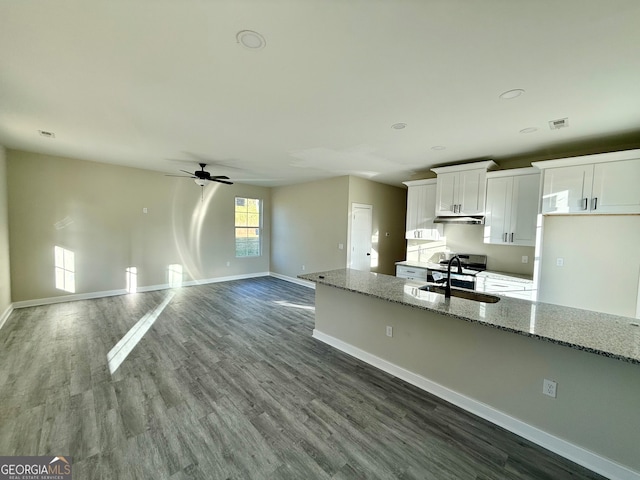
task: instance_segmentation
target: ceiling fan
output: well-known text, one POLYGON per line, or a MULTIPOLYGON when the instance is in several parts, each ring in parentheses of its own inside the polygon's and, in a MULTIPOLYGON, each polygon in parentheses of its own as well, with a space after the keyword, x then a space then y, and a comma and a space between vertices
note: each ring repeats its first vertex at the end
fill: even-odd
POLYGON ((229 185, 234 183, 229 181, 229 177, 225 176, 213 176, 208 172, 204 170, 207 164, 203 163, 199 163, 201 170, 197 170, 193 173, 183 170, 179 170, 185 173, 189 176, 181 175, 165 175, 168 176, 190 178, 194 179, 195 183, 203 188, 208 182, 217 182, 229 185))

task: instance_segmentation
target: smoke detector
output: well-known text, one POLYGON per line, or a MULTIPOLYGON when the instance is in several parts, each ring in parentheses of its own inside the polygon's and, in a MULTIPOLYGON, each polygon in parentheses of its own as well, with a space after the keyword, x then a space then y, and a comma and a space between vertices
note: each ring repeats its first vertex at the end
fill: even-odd
POLYGON ((563 118, 561 119, 549 121, 549 125, 551 130, 558 129, 566 127, 568 127, 568 118, 563 118))

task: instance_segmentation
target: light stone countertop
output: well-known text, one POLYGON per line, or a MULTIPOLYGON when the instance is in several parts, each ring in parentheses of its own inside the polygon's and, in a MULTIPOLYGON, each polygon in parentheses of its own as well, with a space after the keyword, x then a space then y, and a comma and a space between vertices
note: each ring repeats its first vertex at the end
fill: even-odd
POLYGON ((556 305, 500 296, 500 301, 494 304, 473 301, 455 297, 446 300, 442 294, 418 290, 422 283, 387 275, 346 269, 300 275, 299 278, 319 284, 325 285, 420 309, 429 310, 440 314, 539 339, 636 364, 640 363, 640 320, 556 305))

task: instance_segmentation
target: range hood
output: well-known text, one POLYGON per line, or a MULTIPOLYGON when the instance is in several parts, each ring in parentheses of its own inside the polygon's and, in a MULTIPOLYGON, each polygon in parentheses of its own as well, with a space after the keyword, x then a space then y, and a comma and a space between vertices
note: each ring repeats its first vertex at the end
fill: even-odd
POLYGON ((485 217, 480 215, 478 216, 439 216, 434 219, 432 223, 453 224, 479 225, 484 225, 485 221, 485 217))

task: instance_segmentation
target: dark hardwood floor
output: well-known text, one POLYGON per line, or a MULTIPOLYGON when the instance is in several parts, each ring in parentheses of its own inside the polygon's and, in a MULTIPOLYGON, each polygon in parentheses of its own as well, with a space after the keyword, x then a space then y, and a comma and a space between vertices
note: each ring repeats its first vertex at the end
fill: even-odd
POLYGON ((169 294, 163 291, 15 310, 0 333, 0 455, 69 455, 73 457, 74 479, 353 479, 358 478, 431 479, 592 479, 601 477, 311 338, 314 321, 314 291, 301 286, 268 277, 178 289, 161 315, 112 376, 106 354, 148 312, 154 310, 169 294))

